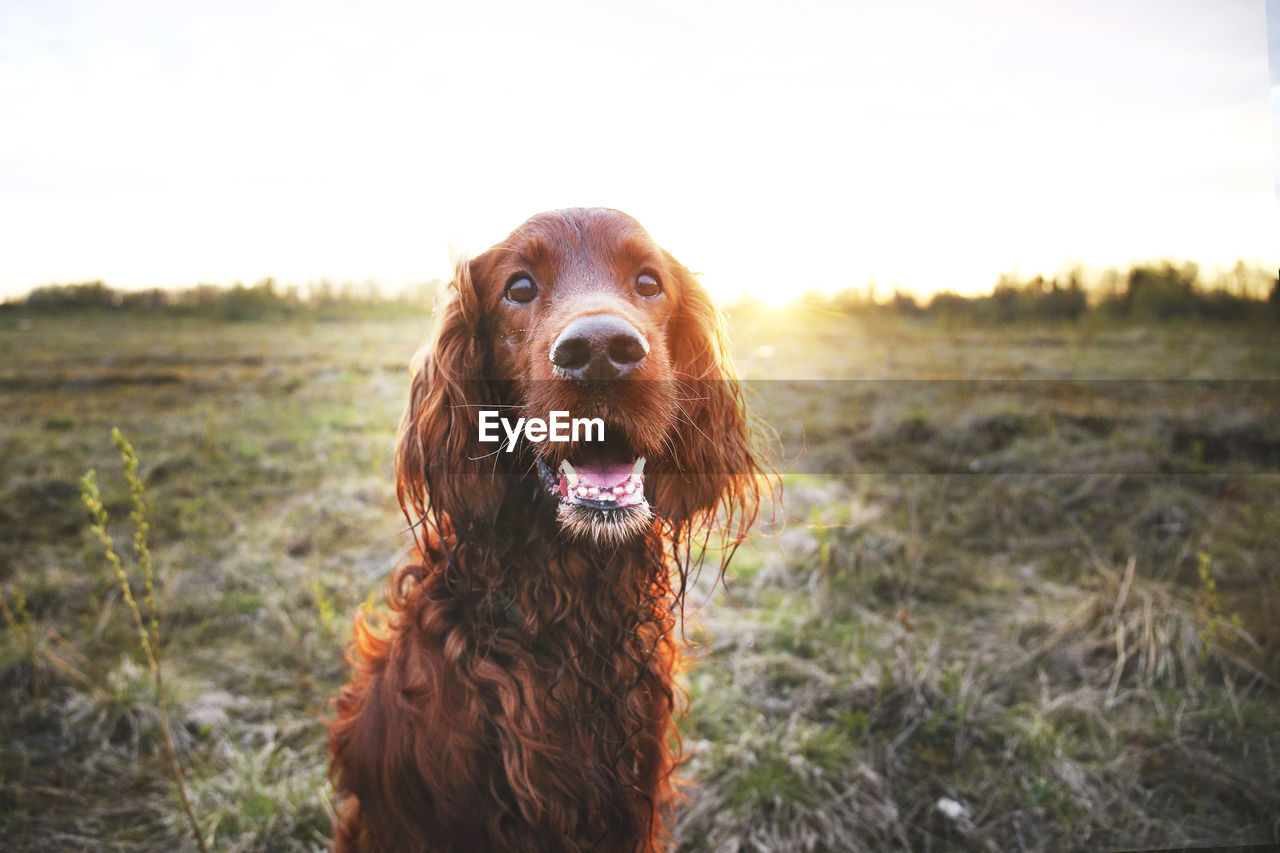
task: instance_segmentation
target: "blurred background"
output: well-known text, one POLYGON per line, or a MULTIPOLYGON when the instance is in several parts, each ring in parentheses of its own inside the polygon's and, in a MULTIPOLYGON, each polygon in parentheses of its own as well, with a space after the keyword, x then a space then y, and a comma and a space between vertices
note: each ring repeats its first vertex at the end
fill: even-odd
POLYGON ((684 681, 693 702, 682 727, 690 786, 675 823, 679 850, 1102 849, 1280 842, 1280 309, 1273 46, 1280 8, 1256 2, 877 4, 375 4, 6 3, 0 11, 0 396, 0 833, 11 850, 195 848, 194 829, 217 850, 317 850, 329 843, 324 717, 347 672, 342 653, 356 606, 374 603, 408 541, 394 495, 391 444, 408 389, 408 360, 425 338, 454 253, 482 250, 538 210, 589 204, 622 208, 701 277, 726 309, 735 358, 761 413, 777 428, 785 496, 717 585, 709 566, 690 595, 689 638, 703 653, 684 681), (84 503, 95 487, 155 659, 144 653, 130 603, 84 503), (136 473, 111 439, 115 427, 133 444, 136 473))

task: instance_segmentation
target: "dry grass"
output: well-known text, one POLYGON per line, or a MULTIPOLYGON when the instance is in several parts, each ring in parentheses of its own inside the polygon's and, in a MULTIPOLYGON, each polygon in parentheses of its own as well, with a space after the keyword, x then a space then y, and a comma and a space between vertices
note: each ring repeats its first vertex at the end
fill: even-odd
MULTIPOLYGON (((735 318, 737 361, 754 377, 999 378, 1006 384, 974 395, 959 385, 837 383, 829 400, 773 398, 770 413, 787 441, 789 417, 803 422, 805 457, 790 467, 782 528, 762 531, 734 561, 728 593, 702 583, 688 595, 709 650, 688 678, 693 710, 684 725, 690 797, 677 818, 682 850, 1089 849, 1278 841, 1280 759, 1280 477, 1265 466, 1278 422, 1275 396, 1142 383, 1106 393, 1023 378, 1280 377, 1274 335, 1223 329, 949 329, 797 315, 795 310, 735 318), (884 473, 886 463, 906 460, 911 474, 884 473)), ((0 584, 5 588, 0 660, 0 827, 7 849, 180 850, 194 839, 171 779, 160 710, 166 713, 200 830, 215 850, 320 850, 328 843, 323 716, 346 671, 341 652, 355 607, 377 591, 405 543, 390 481, 391 443, 424 320, 232 324, 135 318, 5 318, 0 321, 0 378, 8 409, 0 430, 0 584), (161 705, 122 586, 101 559, 75 484, 86 469, 113 470, 112 425, 136 441, 154 551, 166 695, 161 705)), ((127 479, 103 475, 100 500, 114 519, 129 514, 132 498, 127 479)))

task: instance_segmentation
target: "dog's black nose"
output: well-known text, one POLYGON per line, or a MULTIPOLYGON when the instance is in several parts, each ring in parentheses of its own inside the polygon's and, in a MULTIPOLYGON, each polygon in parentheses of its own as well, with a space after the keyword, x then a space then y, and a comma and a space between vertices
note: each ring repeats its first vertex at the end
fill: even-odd
POLYGON ((555 365, 575 379, 584 381, 603 380, 625 377, 636 367, 649 351, 649 346, 643 335, 630 323, 617 314, 591 314, 574 319, 565 327, 551 348, 550 359, 555 365))

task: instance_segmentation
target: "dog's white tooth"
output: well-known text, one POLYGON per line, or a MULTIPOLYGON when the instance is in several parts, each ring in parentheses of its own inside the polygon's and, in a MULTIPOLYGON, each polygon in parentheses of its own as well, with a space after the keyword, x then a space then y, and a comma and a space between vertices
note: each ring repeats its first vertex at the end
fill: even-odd
POLYGON ((614 495, 612 491, 605 491, 600 494, 600 499, 606 501, 612 501, 616 500, 616 496, 614 495))
POLYGON ((576 490, 578 497, 586 497, 588 494, 588 488, 585 486, 578 486, 576 490))
POLYGON ((636 485, 634 481, 628 481, 625 485, 624 490, 626 494, 633 494, 636 489, 636 485))
POLYGON ((560 470, 565 474, 568 485, 571 490, 578 486, 579 480, 578 476, 569 461, 566 459, 560 463, 560 470))
POLYGON ((643 473, 645 462, 646 461, 645 457, 639 457, 634 464, 631 477, 638 481, 643 473))

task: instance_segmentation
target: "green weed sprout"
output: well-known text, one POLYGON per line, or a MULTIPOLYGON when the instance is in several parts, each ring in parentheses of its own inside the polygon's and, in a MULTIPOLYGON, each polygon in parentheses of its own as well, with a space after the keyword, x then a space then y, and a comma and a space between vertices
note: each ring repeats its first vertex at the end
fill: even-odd
POLYGON ((130 487, 132 508, 131 519, 135 525, 134 546, 144 579, 149 620, 149 625, 144 622, 139 606, 132 593, 128 577, 107 530, 108 515, 101 499, 94 470, 90 469, 80 481, 82 499, 92 518, 91 528, 102 546, 107 560, 116 574, 125 601, 133 617, 141 645, 154 678, 155 686, 155 701, 166 749, 181 802, 202 853, 208 853, 208 849, 187 793, 184 776, 171 733, 164 700, 164 689, 159 646, 159 620, 154 591, 154 574, 147 538, 149 530, 142 483, 138 473, 138 460, 132 447, 119 431, 113 428, 112 438, 122 457, 125 475, 130 487))
POLYGON ((1232 613, 1229 617, 1225 617, 1218 593, 1215 579, 1211 571, 1212 559, 1208 552, 1201 551, 1198 555, 1198 563, 1197 567, 1199 582, 1197 593, 1201 612, 1205 619, 1203 626, 1198 633, 1202 644, 1200 652, 1202 662, 1207 659, 1209 646, 1212 642, 1226 640, 1232 637, 1223 624, 1228 622, 1237 629, 1241 629, 1242 621, 1238 613, 1232 613))
POLYGON ((13 605, 11 609, 4 594, 0 591, 0 611, 13 634, 17 636, 31 663, 34 688, 37 694, 40 692, 40 676, 38 664, 38 653, 33 629, 26 606, 26 599, 20 588, 15 585, 10 588, 9 594, 13 599, 13 605))

